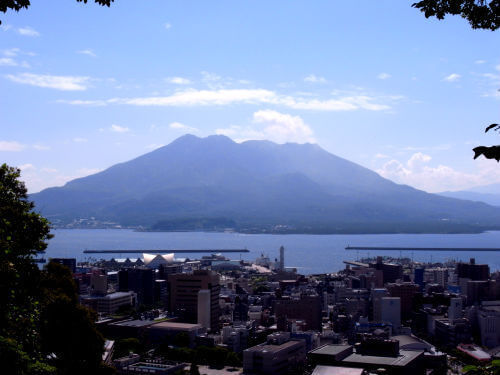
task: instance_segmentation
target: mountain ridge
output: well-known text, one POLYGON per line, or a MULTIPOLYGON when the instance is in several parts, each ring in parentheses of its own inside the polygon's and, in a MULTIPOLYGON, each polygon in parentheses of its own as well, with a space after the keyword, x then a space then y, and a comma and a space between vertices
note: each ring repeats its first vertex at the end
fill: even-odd
POLYGON ((476 232, 500 227, 500 208, 431 194, 384 179, 375 172, 326 151, 316 144, 277 143, 266 141, 249 141, 237 143, 225 136, 217 135, 202 138, 192 135, 184 135, 165 146, 126 162, 116 164, 98 173, 71 181, 62 187, 49 188, 31 196, 40 211, 55 223, 66 225, 79 218, 95 217, 100 221, 113 221, 123 226, 144 227, 157 230, 162 229, 160 222, 168 223, 164 230, 175 230, 178 221, 180 230, 224 230, 223 223, 235 223, 230 229, 249 232, 328 233, 358 233, 415 232, 476 232))

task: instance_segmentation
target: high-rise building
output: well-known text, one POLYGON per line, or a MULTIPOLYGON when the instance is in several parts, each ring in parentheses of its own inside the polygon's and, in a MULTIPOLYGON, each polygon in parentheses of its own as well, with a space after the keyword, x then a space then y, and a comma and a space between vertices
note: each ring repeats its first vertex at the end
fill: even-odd
POLYGON ((423 268, 416 268, 414 271, 414 282, 421 287, 425 286, 424 285, 424 275, 425 269, 423 268))
MULTIPOLYGON (((204 270, 197 270, 190 274, 172 274, 168 275, 169 298, 169 310, 177 314, 181 320, 191 323, 198 323, 199 291, 208 289, 210 297, 210 328, 213 330, 218 330, 218 323, 220 315, 219 298, 220 291, 219 276, 215 272, 204 270)), ((207 292, 203 292, 201 297, 203 302, 207 292)), ((202 304, 205 309, 207 304, 202 304)))
POLYGON ((389 294, 386 288, 375 288, 371 290, 371 294, 370 296, 372 307, 372 314, 371 314, 373 322, 381 322, 382 313, 381 309, 382 309, 381 301, 382 297, 386 297, 390 295, 389 294))
POLYGON ((207 329, 211 328, 211 291, 208 289, 202 289, 198 291, 197 319, 197 323, 201 325, 207 329))
POLYGON ((433 282, 442 286, 446 289, 448 282, 448 269, 444 268, 434 268, 433 270, 432 268, 433 276, 433 282))
POLYGON ((450 299, 450 304, 448 310, 448 319, 452 324, 454 320, 462 318, 462 298, 456 297, 450 299))
POLYGON ((120 270, 118 274, 119 284, 119 291, 134 291, 137 295, 138 304, 152 305, 154 302, 154 291, 155 287, 154 283, 155 279, 154 270, 147 268, 131 268, 120 270))
POLYGON ((94 271, 91 273, 90 280, 90 293, 93 295, 105 295, 107 294, 107 290, 108 284, 107 275, 102 273, 98 271, 94 271))
POLYGON ((398 297, 381 297, 381 321, 384 322, 391 323, 392 325, 393 333, 397 332, 401 325, 401 299, 398 297))
POLYGON ((285 270, 285 250, 283 246, 281 246, 280 249, 280 270, 283 271, 285 270))
POLYGON ((420 292, 420 287, 416 284, 409 282, 401 283, 388 284, 387 288, 391 297, 399 297, 401 300, 401 315, 403 319, 409 317, 413 309, 413 299, 415 295, 420 292))
POLYGON ((154 283, 154 302, 156 306, 159 306, 163 308, 168 308, 168 290, 167 281, 165 280, 157 279, 154 283))
POLYGON ((469 263, 457 263, 456 268, 456 272, 459 279, 464 278, 469 279, 475 281, 481 281, 488 280, 490 275, 490 270, 487 264, 475 264, 475 258, 471 258, 469 263))
POLYGON ((286 324, 287 320, 305 320, 308 330, 321 330, 321 319, 322 315, 321 300, 319 296, 303 296, 299 299, 279 299, 275 301, 275 306, 274 308, 276 317, 278 321, 278 330, 286 330, 286 324))
POLYGON ((306 356, 306 345, 304 340, 290 340, 290 333, 275 333, 268 336, 267 342, 252 347, 243 351, 243 369, 246 374, 281 375, 288 374, 293 367, 300 363, 305 362, 306 356))
POLYGON ((486 347, 491 348, 496 347, 500 345, 500 305, 497 300, 493 302, 487 302, 483 303, 477 314, 481 339, 481 344, 486 347))
POLYGON ((402 266, 398 264, 387 263, 383 263, 382 257, 378 256, 376 263, 370 264, 370 268, 373 268, 377 270, 381 270, 383 274, 383 283, 393 283, 402 278, 402 266))

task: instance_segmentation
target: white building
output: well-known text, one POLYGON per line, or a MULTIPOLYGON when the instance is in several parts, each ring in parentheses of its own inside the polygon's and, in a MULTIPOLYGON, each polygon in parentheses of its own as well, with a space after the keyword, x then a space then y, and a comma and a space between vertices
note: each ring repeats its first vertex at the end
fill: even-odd
POLYGON ((481 337, 481 344, 489 348, 500 346, 500 301, 484 301, 481 306, 478 310, 477 314, 481 337))
POLYGON ((401 325, 401 302, 400 297, 381 297, 381 321, 393 324, 392 325, 392 330, 393 334, 397 332, 401 325))
POLYGON ((202 289, 198 291, 197 319, 197 323, 208 330, 211 326, 211 291, 208 289, 202 289))
POLYGON ((450 305, 448 309, 448 318, 450 322, 452 322, 456 319, 458 319, 462 318, 462 299, 457 297, 458 298, 451 298, 450 301, 450 305))

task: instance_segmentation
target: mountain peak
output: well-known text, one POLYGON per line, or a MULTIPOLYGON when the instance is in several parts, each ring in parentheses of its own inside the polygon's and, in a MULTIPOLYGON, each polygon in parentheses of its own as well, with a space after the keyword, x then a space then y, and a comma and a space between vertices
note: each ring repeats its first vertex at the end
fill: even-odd
POLYGON ((249 141, 238 144, 223 134, 202 137, 187 133, 166 146, 132 160, 115 165, 102 172, 72 181, 63 187, 45 190, 32 196, 41 212, 52 219, 67 223, 79 218, 94 217, 101 221, 112 221, 127 226, 152 226, 166 220, 179 230, 187 222, 195 226, 205 221, 221 223, 245 230, 252 228, 266 232, 277 226, 288 226, 299 232, 329 233, 347 231, 387 231, 430 231, 446 231, 443 222, 471 231, 480 226, 491 228, 500 226, 500 209, 481 204, 437 196, 396 184, 363 167, 329 153, 315 144, 278 144, 268 141, 249 141))

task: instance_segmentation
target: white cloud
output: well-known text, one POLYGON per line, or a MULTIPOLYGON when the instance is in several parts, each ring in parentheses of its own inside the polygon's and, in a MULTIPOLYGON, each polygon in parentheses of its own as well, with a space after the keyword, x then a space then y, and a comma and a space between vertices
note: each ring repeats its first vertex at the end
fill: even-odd
POLYGON ((173 27, 172 26, 170 23, 165 23, 164 26, 166 30, 167 28, 167 30, 173 27))
POLYGON ((57 173, 58 171, 57 169, 53 168, 45 168, 47 167, 43 168, 42 167, 41 172, 48 173, 57 173))
POLYGON ((193 132, 197 132, 200 130, 194 127, 191 127, 187 125, 183 124, 179 122, 173 122, 169 124, 169 127, 172 129, 187 131, 193 132))
POLYGON ((9 57, 1 57, 0 60, 0 66, 17 66, 18 64, 15 60, 9 57))
POLYGON ((142 106, 186 107, 199 106, 222 106, 241 103, 248 104, 269 104, 301 110, 330 111, 350 111, 362 109, 373 111, 391 110, 390 104, 384 104, 377 102, 383 100, 393 102, 401 97, 378 97, 362 94, 339 96, 329 99, 313 99, 309 97, 279 95, 275 92, 265 89, 234 89, 200 90, 192 90, 179 91, 169 96, 162 96, 127 98, 114 98, 103 101, 62 101, 69 104, 78 105, 95 105, 116 104, 142 106))
POLYGON ((302 143, 309 142, 314 143, 315 139, 313 134, 313 130, 305 123, 301 117, 270 110, 261 110, 253 113, 253 119, 254 125, 243 127, 234 125, 228 128, 222 128, 216 129, 216 134, 221 134, 232 137, 238 142, 253 139, 261 140, 265 139, 279 143, 292 142, 302 143))
POLYGON ((111 131, 119 133, 125 133, 130 131, 130 129, 126 127, 124 127, 114 124, 112 124, 110 128, 111 131))
POLYGON ((9 48, 11 49, 3 50, 2 52, 4 56, 12 57, 16 57, 20 51, 20 49, 18 48, 9 48))
POLYGON ((223 78, 222 77, 213 72, 201 71, 202 79, 205 82, 212 82, 219 81, 223 78))
POLYGON ((167 82, 180 85, 187 85, 192 83, 191 80, 188 79, 183 77, 169 77, 168 79, 167 77, 167 82))
POLYGON ((25 68, 30 68, 30 64, 25 61, 19 62, 10 57, 0 57, 0 66, 19 66, 25 68))
POLYGON ((299 142, 297 143, 309 142, 314 143, 313 130, 305 123, 301 117, 288 114, 284 114, 273 110, 261 110, 253 113, 253 119, 255 123, 260 123, 266 125, 263 132, 268 138, 277 142, 299 142))
POLYGON ((39 144, 35 144, 34 146, 33 144, 33 148, 40 151, 46 151, 51 149, 50 146, 43 145, 39 144))
POLYGON ((22 172, 36 169, 34 165, 30 163, 26 163, 28 164, 19 165, 18 167, 22 172))
POLYGON ((73 142, 78 143, 84 143, 88 141, 88 139, 80 137, 75 137, 74 139, 73 137, 73 142))
POLYGON ((379 74, 378 73, 377 78, 381 80, 385 80, 391 78, 391 75, 387 73, 383 72, 379 74))
POLYGON ((475 64, 483 64, 487 62, 484 60, 477 60, 476 59, 475 64))
POLYGON ((6 75, 6 78, 17 83, 26 84, 39 87, 55 89, 65 91, 81 91, 86 90, 89 86, 90 77, 78 76, 66 76, 44 75, 28 73, 23 73, 15 75, 6 75))
POLYGON ((62 103, 67 104, 81 106, 104 106, 108 103, 104 100, 57 100, 58 103, 62 103))
POLYGON ((461 77, 461 75, 456 73, 453 73, 443 78, 443 81, 451 82, 455 82, 459 80, 461 77))
POLYGON ((307 76, 304 79, 305 82, 314 83, 326 83, 327 81, 324 77, 313 75, 315 74, 311 74, 307 76))
POLYGON ((218 105, 227 105, 240 102, 253 103, 265 102, 270 100, 276 95, 271 91, 262 89, 252 90, 243 89, 227 90, 189 90, 177 92, 169 96, 158 97, 128 98, 117 98, 108 100, 109 103, 126 104, 140 106, 195 106, 218 105))
POLYGON ((27 26, 26 27, 18 28, 17 31, 20 35, 32 37, 36 37, 40 36, 40 33, 31 27, 27 26))
POLYGON ((29 55, 30 53, 23 52, 18 48, 9 48, 11 49, 6 49, 1 51, 2 56, 0 58, 0 66, 20 66, 25 68, 29 68, 31 66, 25 61, 19 62, 13 58, 17 57, 20 53, 21 53, 25 55, 29 55))
POLYGON ((94 50, 88 49, 83 49, 85 50, 80 50, 76 52, 79 54, 81 54, 86 55, 92 57, 97 57, 97 55, 92 51, 94 50))
POLYGON ((23 150, 26 146, 16 141, 1 141, 0 139, 0 152, 18 152, 23 150))
POLYGON ((497 165, 489 160, 477 160, 478 169, 476 173, 467 173, 459 171, 445 165, 431 165, 432 160, 431 156, 419 152, 412 155, 406 163, 393 159, 385 163, 377 172, 382 176, 398 183, 406 184, 425 191, 432 192, 438 192, 452 190, 461 190, 476 186, 500 182, 500 170, 497 165))
POLYGON ((373 156, 377 159, 384 159, 389 157, 388 155, 380 153, 378 153, 373 156))

